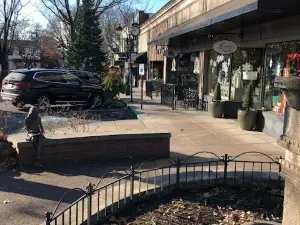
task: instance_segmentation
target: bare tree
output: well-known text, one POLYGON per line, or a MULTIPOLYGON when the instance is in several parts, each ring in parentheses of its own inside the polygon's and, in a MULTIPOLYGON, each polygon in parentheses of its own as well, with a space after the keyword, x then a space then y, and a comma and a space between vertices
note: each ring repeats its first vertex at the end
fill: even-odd
POLYGON ((9 38, 13 36, 17 26, 20 21, 20 13, 23 8, 26 4, 23 4, 21 0, 1 0, 0 5, 0 62, 2 70, 2 76, 5 76, 8 71, 8 63, 9 45, 9 38))
POLYGON ((105 40, 108 46, 109 51, 114 52, 115 49, 119 49, 120 41, 120 35, 116 30, 117 27, 120 26, 129 28, 133 22, 138 13, 138 12, 137 8, 132 7, 137 5, 141 6, 140 11, 144 11, 149 10, 149 0, 128 0, 128 1, 108 10, 104 12, 101 18, 101 23, 105 40))
MULTIPOLYGON (((40 0, 43 6, 43 9, 40 9, 43 13, 45 17, 52 18, 53 20, 53 16, 66 27, 63 27, 68 30, 69 36, 69 38, 73 39, 75 35, 76 20, 78 15, 81 4, 81 0, 71 1, 73 0, 40 0)), ((97 10, 100 15, 104 13, 107 10, 116 6, 127 0, 95 0, 95 10, 97 10)))

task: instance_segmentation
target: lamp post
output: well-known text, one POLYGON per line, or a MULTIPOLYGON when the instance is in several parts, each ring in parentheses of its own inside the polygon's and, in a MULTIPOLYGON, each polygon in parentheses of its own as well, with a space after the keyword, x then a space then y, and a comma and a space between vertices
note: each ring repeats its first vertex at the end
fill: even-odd
MULTIPOLYGON (((130 94, 131 98, 130 102, 133 102, 133 89, 132 91, 133 83, 132 64, 131 60, 131 56, 132 52, 134 49, 134 39, 135 41, 138 35, 139 37, 140 31, 140 29, 139 24, 135 23, 133 23, 130 28, 130 30, 127 36, 126 40, 128 57, 130 74, 130 94)), ((123 28, 120 24, 116 29, 117 31, 121 33, 124 27, 123 28)))

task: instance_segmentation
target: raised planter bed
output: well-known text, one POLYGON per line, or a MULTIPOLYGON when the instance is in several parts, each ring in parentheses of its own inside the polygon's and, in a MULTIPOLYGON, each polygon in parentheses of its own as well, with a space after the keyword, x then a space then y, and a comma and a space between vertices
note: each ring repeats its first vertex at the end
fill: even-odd
MULTIPOLYGON (((103 161, 113 159, 132 159, 155 157, 163 158, 169 156, 170 150, 170 133, 147 132, 141 133, 133 133, 99 134, 77 134, 57 136, 44 140, 42 150, 42 157, 43 163, 47 164, 57 162, 88 160, 103 161)), ((32 146, 33 145, 26 140, 26 135, 11 136, 9 139, 13 144, 17 152, 18 164, 21 166, 29 166, 33 164, 35 160, 35 151, 32 146)))

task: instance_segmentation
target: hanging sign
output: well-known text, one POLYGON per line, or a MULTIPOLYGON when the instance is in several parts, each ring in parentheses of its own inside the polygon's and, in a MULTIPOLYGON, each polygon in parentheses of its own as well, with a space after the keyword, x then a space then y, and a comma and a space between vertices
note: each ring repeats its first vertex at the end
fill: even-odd
POLYGON ((200 64, 200 62, 199 57, 196 57, 194 63, 194 69, 193 73, 198 74, 200 73, 200 68, 199 70, 200 64))
POLYGON ((174 57, 172 63, 171 71, 174 72, 176 71, 176 60, 174 57))
POLYGON ((139 75, 142 75, 140 76, 145 75, 144 64, 139 64, 139 75))
POLYGON ((164 52, 164 56, 166 56, 168 58, 175 58, 178 54, 175 50, 171 49, 168 50, 164 52))
POLYGON ((222 55, 226 55, 231 54, 237 51, 238 47, 236 43, 232 41, 227 40, 224 40, 216 42, 213 46, 214 51, 222 55))

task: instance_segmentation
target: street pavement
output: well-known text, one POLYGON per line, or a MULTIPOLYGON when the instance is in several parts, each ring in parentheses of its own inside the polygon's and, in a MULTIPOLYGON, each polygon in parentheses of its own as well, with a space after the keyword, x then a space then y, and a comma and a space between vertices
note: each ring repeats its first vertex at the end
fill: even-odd
MULTIPOLYGON (((93 132, 105 133, 144 132, 148 130, 167 131, 171 132, 171 153, 170 157, 174 159, 178 158, 185 159, 191 155, 200 152, 211 152, 219 156, 223 155, 226 153, 232 156, 238 155, 244 152, 255 151, 261 152, 274 158, 279 157, 284 155, 284 150, 276 145, 276 139, 268 136, 263 133, 242 131, 235 120, 221 119, 214 119, 206 112, 196 111, 172 110, 168 107, 160 105, 160 99, 155 99, 151 100, 147 97, 143 110, 140 110, 139 90, 135 89, 134 96, 135 102, 129 104, 138 114, 138 120, 118 120, 89 125, 97 127, 93 132)), ((108 170, 116 167, 127 168, 133 163, 128 160, 113 162, 107 162, 107 164, 88 163, 80 164, 55 165, 40 170, 28 168, 18 168, 0 174, 0 225, 17 224, 29 224, 36 225, 42 223, 44 212, 53 210, 57 202, 67 189, 76 187, 85 188, 88 182, 97 183, 102 175, 108 170)), ((241 159, 248 160, 262 161, 267 159, 261 155, 253 153, 245 156, 241 156, 241 159)), ((207 158, 216 158, 211 153, 202 153, 192 158, 195 160, 204 160, 207 158)), ((68 199, 64 200, 62 206, 65 206, 80 196, 80 192, 76 191, 68 199)), ((165 161, 158 161, 147 164, 148 168, 156 167, 165 163, 165 161)), ((73 134, 66 134, 66 130, 58 129, 57 132, 61 137, 73 134)), ((113 179, 112 176, 104 180, 103 185, 113 179)), ((120 96, 126 101, 128 101, 128 96, 120 96)))

